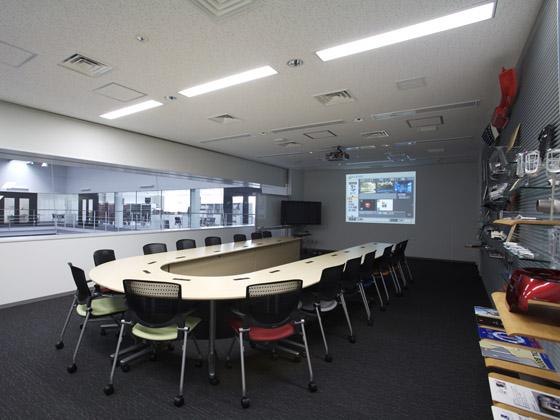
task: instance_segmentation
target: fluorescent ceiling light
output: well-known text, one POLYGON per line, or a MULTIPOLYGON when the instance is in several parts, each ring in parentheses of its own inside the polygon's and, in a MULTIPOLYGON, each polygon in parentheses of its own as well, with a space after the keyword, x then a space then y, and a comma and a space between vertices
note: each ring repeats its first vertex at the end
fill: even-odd
POLYGON ((277 74, 276 70, 269 66, 264 66, 250 70, 223 78, 192 87, 178 92, 181 94, 188 97, 192 97, 243 83, 277 74))
POLYGON ((490 2, 466 10, 416 24, 355 41, 318 51, 316 53, 322 61, 327 61, 367 51, 445 31, 493 18, 495 9, 496 2, 490 2))
POLYGON ((149 109, 157 107, 163 105, 162 103, 154 100, 149 100, 130 106, 126 107, 110 112, 100 115, 100 117, 111 120, 149 109))

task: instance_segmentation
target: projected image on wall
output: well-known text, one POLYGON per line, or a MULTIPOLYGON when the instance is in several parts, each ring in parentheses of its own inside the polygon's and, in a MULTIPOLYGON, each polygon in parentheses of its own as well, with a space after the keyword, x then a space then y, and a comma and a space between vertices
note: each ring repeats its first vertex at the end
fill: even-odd
POLYGON ((358 223, 382 223, 415 224, 416 182, 416 171, 406 172, 374 173, 366 174, 346 174, 346 221, 358 223))

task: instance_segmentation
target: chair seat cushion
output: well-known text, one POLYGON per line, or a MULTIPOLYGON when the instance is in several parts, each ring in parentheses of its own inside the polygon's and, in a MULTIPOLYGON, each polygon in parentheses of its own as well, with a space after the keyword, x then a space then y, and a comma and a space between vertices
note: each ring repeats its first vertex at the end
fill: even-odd
MULTIPOLYGON (((124 295, 117 295, 113 297, 104 297, 93 299, 91 303, 92 307, 92 313, 91 315, 95 317, 106 316, 122 312, 124 312, 128 309, 126 303, 124 295)), ((86 304, 82 304, 77 306, 76 310, 79 316, 85 317, 86 313, 86 304)))
MULTIPOLYGON (((267 328, 252 326, 250 326, 249 336, 249 340, 264 342, 281 340, 289 337, 295 334, 295 329, 293 324, 289 323, 276 328, 267 328)), ((229 321, 230 326, 237 334, 240 328, 243 326, 243 320, 235 318, 229 321)))
MULTIPOLYGON (((172 341, 178 339, 178 334, 177 325, 173 324, 168 326, 156 328, 143 325, 137 322, 132 329, 132 333, 137 337, 147 340, 154 341, 172 341)), ((199 318, 187 316, 185 320, 185 326, 191 331, 200 323, 201 319, 199 318)))
MULTIPOLYGON (((327 312, 331 311, 336 308, 338 304, 336 300, 321 300, 320 303, 320 312, 327 312)), ((302 305, 301 309, 307 312, 315 312, 313 302, 306 302, 302 305)))

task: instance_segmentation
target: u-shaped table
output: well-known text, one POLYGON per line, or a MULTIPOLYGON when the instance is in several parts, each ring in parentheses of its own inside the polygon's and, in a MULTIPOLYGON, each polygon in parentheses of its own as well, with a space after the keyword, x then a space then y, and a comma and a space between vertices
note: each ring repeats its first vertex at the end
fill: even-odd
POLYGON ((210 302, 208 368, 210 382, 214 384, 218 383, 215 370, 216 301, 245 298, 247 285, 293 279, 302 279, 304 288, 319 282, 323 269, 344 263, 350 259, 363 256, 373 251, 380 255, 384 248, 393 244, 372 242, 311 258, 299 260, 301 238, 289 237, 273 237, 263 239, 228 243, 212 246, 125 258, 103 264, 91 270, 90 277, 96 284, 118 292, 124 292, 123 280, 130 279, 180 283, 183 300, 201 300, 210 302))

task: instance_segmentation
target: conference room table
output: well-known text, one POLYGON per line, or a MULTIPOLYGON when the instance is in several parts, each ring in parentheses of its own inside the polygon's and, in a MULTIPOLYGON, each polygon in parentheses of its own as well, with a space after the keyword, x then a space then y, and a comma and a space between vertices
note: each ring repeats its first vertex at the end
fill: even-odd
POLYGON ((182 300, 209 301, 208 372, 210 383, 217 384, 215 343, 216 337, 216 302, 246 298, 246 289, 249 285, 293 279, 301 279, 303 289, 318 283, 325 268, 343 264, 350 259, 360 257, 375 250, 378 257, 384 249, 392 243, 371 242, 310 258, 300 260, 300 248, 301 238, 291 237, 274 237, 225 244, 125 258, 109 262, 93 268, 90 272, 90 279, 101 286, 117 292, 124 292, 123 280, 128 279, 177 283, 181 285, 182 300))

